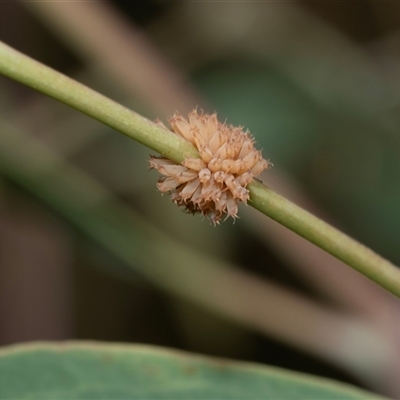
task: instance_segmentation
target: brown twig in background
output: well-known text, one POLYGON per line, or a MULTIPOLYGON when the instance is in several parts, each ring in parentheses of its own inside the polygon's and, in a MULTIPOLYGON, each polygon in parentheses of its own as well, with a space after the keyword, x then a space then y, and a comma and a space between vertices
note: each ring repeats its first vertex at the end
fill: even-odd
POLYGON ((103 67, 128 93, 138 96, 155 113, 164 118, 172 114, 177 109, 185 114, 197 106, 199 100, 182 77, 174 67, 162 57, 146 36, 129 23, 117 13, 105 2, 30 2, 23 4, 38 16, 59 35, 72 50, 88 63, 103 67))

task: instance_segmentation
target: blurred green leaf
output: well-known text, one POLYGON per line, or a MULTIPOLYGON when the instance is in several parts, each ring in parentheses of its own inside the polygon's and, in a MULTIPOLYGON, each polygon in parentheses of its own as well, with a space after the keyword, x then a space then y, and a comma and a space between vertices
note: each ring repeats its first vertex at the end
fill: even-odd
POLYGON ((302 163, 317 135, 316 124, 316 108, 313 102, 299 89, 278 73, 265 65, 256 63, 234 61, 236 62, 218 64, 198 72, 194 77, 199 89, 218 111, 221 120, 227 118, 228 123, 234 125, 245 125, 255 137, 259 146, 263 148, 264 157, 271 160, 276 166, 297 170, 302 163))
POLYGON ((149 346, 93 343, 77 343, 19 345, 3 349, 0 353, 0 399, 173 399, 291 399, 372 399, 377 397, 364 391, 330 381, 274 368, 186 354, 182 352, 162 349, 149 346))

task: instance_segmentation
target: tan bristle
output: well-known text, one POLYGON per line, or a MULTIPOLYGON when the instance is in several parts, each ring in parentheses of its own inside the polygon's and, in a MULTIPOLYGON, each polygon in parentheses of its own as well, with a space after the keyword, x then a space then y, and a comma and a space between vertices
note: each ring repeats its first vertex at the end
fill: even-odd
POLYGON ((224 217, 237 217, 239 202, 247 202, 249 198, 249 192, 246 187, 255 177, 270 166, 269 162, 262 158, 261 152, 254 148, 254 141, 251 135, 240 127, 223 124, 218 121, 216 113, 211 115, 199 113, 195 110, 189 114, 187 121, 183 116, 176 114, 169 120, 173 132, 187 140, 197 148, 200 154, 200 158, 187 158, 179 165, 163 157, 150 157, 150 166, 156 169, 163 175, 159 180, 157 186, 161 192, 169 192, 171 199, 179 206, 183 206, 189 213, 201 213, 210 219, 214 225, 219 224, 224 217))

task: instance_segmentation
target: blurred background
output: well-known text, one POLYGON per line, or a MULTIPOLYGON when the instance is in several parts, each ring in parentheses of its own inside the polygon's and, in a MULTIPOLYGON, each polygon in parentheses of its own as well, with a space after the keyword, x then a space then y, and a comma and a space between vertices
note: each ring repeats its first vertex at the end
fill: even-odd
MULTIPOLYGON (((348 382, 396 398, 400 398, 400 302, 346 266, 247 206, 241 206, 240 218, 215 228, 199 217, 186 215, 156 190, 157 173, 147 170, 150 150, 70 108, 6 78, 0 76, 0 345, 36 340, 81 339, 146 343, 273 365, 348 382)), ((136 2, 0 2, 0 40, 152 119, 166 120, 177 110, 184 115, 197 106, 208 112, 217 111, 220 119, 249 129, 274 168, 263 173, 263 182, 367 245, 395 263, 400 264, 400 2, 250 2, 175 2, 151 0, 136 2)))

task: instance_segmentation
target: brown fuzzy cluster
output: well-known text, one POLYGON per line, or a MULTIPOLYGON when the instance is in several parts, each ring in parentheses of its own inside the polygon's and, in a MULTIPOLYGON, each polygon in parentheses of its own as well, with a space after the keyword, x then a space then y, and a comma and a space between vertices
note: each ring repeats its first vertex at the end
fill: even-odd
POLYGON ((162 192, 169 192, 172 200, 179 206, 183 206, 190 213, 201 213, 209 218, 214 224, 218 224, 223 217, 237 217, 239 202, 247 202, 249 198, 249 192, 246 188, 253 178, 270 166, 269 162, 262 158, 261 152, 254 148, 254 141, 248 131, 244 132, 242 128, 224 124, 219 122, 216 114, 208 115, 193 110, 189 115, 187 120, 177 113, 169 121, 173 132, 186 139, 196 147, 200 154, 200 158, 188 158, 179 165, 164 157, 151 157, 150 166, 156 169, 163 175, 156 186, 162 192))

